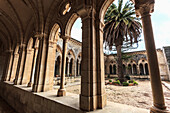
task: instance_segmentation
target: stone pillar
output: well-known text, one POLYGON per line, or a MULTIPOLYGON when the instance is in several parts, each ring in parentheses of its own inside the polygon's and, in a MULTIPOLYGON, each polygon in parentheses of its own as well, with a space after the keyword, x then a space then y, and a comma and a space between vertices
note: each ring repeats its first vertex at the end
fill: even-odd
POLYGON ((146 75, 146 73, 145 64, 141 64, 143 65, 144 75, 146 75))
POLYGON ((28 49, 26 53, 26 58, 24 70, 22 77, 21 85, 22 84, 28 84, 29 82, 29 81, 31 74, 32 65, 33 59, 33 55, 34 49, 28 49))
POLYGON ((62 65, 61 76, 60 87, 58 91, 57 96, 65 96, 66 95, 66 91, 64 87, 65 81, 65 69, 66 65, 65 67, 66 63, 66 57, 67 47, 68 41, 70 37, 64 36, 62 36, 63 40, 63 47, 62 60, 62 65))
POLYGON ((53 80, 54 76, 55 60, 56 51, 55 48, 55 43, 57 42, 49 41, 48 39, 48 35, 44 33, 42 34, 35 36, 39 38, 39 48, 37 58, 36 64, 36 68, 34 78, 34 82, 32 91, 35 92, 41 92, 48 91, 53 89, 53 80))
POLYGON ((134 75, 133 65, 131 65, 132 75, 134 75))
POLYGON ((70 68, 70 61, 68 59, 67 66, 67 76, 69 76, 70 72, 69 74, 70 68))
POLYGON ((136 13, 139 17, 139 14, 142 18, 142 22, 144 35, 146 49, 147 53, 148 63, 149 63, 150 75, 152 89, 153 99, 153 107, 151 107, 150 112, 153 113, 170 113, 166 109, 163 92, 159 69, 158 62, 155 45, 154 38, 151 21, 150 13, 153 12, 154 8, 154 0, 145 0, 141 1, 139 0, 135 0, 135 3, 136 13))
POLYGON ((103 43, 103 34, 99 26, 100 26, 100 22, 96 23, 95 16, 95 9, 87 9, 89 8, 85 9, 87 11, 87 15, 81 15, 82 21, 82 55, 81 76, 81 85, 80 104, 80 109, 87 111, 91 111, 96 109, 98 108, 102 108, 105 106, 106 102, 106 97, 104 85, 105 85, 104 80, 104 62, 103 43), (96 33, 97 31, 97 35, 96 37, 96 33))
POLYGON ((76 76, 76 62, 77 61, 73 60, 72 71, 72 76, 73 74, 75 78, 76 76))
POLYGON ((10 75, 9 81, 14 82, 16 72, 18 63, 19 55, 17 51, 15 54, 14 52, 13 64, 12 62, 13 66, 12 64, 12 69, 10 75))
POLYGON ((34 49, 34 53, 33 58, 31 71, 30 78, 29 82, 27 86, 30 87, 31 87, 34 81, 33 82, 35 72, 36 62, 38 51, 38 47, 35 47, 34 49))
POLYGON ((61 76, 62 63, 61 62, 63 60, 59 59, 61 60, 58 62, 60 62, 59 66, 59 76, 61 76))
POLYGON ((79 73, 77 73, 79 77, 80 73, 80 62, 78 62, 78 68, 77 72, 79 73))
POLYGON ((20 85, 21 83, 22 75, 24 70, 25 62, 26 57, 25 59, 26 53, 25 49, 26 47, 25 43, 24 45, 23 43, 20 47, 19 53, 19 57, 18 62, 17 69, 14 82, 15 85, 20 85))
POLYGON ((10 74, 12 66, 13 55, 13 51, 11 50, 9 50, 5 52, 5 57, 4 55, 5 59, 6 57, 3 71, 3 75, 1 81, 8 81, 10 77, 10 74))
MULTIPOLYGON (((98 98, 97 103, 97 108, 101 109, 105 107, 107 102, 107 98, 105 88, 105 70, 104 59, 103 44, 103 33, 104 23, 101 22, 100 19, 97 19, 96 26, 97 26, 96 33, 96 60, 97 76, 97 100, 98 98)), ((117 65, 116 67, 116 72, 117 70, 117 65)))

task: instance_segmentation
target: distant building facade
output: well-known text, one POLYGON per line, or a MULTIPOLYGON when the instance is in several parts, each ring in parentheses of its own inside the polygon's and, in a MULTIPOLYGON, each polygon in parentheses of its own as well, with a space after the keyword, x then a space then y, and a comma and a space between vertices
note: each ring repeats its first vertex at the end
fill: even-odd
MULTIPOLYGON (((146 51, 138 51, 134 52, 130 52, 126 53, 126 55, 133 56, 127 60, 123 60, 123 66, 124 74, 127 75, 149 75, 149 68, 147 59, 147 55, 146 51)), ((66 67, 65 72, 66 76, 80 76, 81 74, 81 50, 82 43, 74 39, 70 39, 68 43, 67 54, 66 67)), ((162 80, 170 80, 169 70, 170 62, 170 47, 164 47, 163 50, 159 49, 157 49, 157 51, 159 66, 161 77, 162 80)), ((116 75, 118 72, 116 58, 116 54, 112 54, 114 55, 106 55, 104 56, 105 64, 105 74, 107 74, 116 75)), ((62 51, 62 39, 60 39, 57 43, 56 55, 55 72, 54 76, 59 76, 61 75, 61 71, 62 51)))

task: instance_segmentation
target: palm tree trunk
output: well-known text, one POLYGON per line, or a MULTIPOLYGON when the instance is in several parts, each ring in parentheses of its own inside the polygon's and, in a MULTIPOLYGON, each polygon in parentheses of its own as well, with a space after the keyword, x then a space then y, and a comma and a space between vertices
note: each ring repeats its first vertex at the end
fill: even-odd
POLYGON ((123 70, 122 61, 122 56, 121 49, 122 45, 117 45, 119 46, 116 46, 117 53, 118 61, 117 59, 118 67, 118 77, 121 83, 124 82, 125 78, 124 80, 123 70))

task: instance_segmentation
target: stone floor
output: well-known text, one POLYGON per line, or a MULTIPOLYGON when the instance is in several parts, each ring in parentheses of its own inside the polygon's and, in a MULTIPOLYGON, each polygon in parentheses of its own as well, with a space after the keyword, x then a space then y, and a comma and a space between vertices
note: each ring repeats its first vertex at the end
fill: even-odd
POLYGON ((18 112, 14 112, 16 111, 7 104, 9 103, 6 103, 0 96, 0 113, 16 113, 18 112))

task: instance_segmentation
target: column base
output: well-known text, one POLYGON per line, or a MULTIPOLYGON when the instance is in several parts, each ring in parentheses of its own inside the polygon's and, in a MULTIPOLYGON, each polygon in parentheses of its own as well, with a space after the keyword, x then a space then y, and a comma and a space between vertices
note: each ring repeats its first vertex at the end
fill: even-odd
POLYGON ((162 110, 164 109, 155 108, 157 107, 154 106, 150 108, 150 113, 170 113, 170 111, 166 109, 162 110))
POLYGON ((42 92, 43 90, 43 85, 39 85, 41 84, 37 85, 33 84, 32 92, 42 92))
POLYGON ((80 95, 80 109, 84 111, 93 111, 97 109, 97 96, 86 96, 80 95))
POLYGON ((14 85, 21 85, 20 81, 15 79, 14 81, 14 85))
POLYGON ((28 87, 32 87, 32 83, 30 81, 27 86, 28 87))
POLYGON ((64 89, 59 89, 57 95, 58 97, 65 96, 66 96, 66 90, 64 89))
POLYGON ((107 95, 105 94, 101 95, 99 95, 98 98, 98 109, 101 109, 105 107, 107 103, 107 95))

